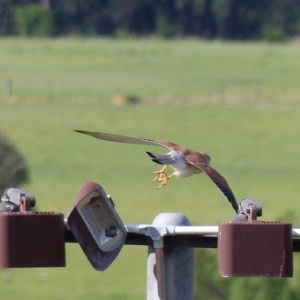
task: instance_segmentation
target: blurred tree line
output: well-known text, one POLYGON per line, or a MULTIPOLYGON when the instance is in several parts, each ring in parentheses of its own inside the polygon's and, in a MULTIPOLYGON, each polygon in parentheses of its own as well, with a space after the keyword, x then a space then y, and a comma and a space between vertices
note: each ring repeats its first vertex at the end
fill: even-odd
POLYGON ((209 39, 256 39, 281 40, 299 35, 300 29, 300 0, 294 0, 189 0, 87 0, 83 1, 77 0, 0 0, 0 35, 22 35, 45 36, 74 34, 119 36, 134 35, 138 36, 151 35, 161 36, 166 38, 191 36, 209 39))

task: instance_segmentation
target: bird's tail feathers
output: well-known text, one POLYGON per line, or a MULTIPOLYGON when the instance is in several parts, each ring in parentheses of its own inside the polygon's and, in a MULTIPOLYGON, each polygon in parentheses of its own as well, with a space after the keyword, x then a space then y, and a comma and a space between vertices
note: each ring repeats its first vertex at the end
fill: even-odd
POLYGON ((152 161, 158 164, 167 165, 171 165, 175 163, 177 163, 176 162, 173 157, 169 154, 160 154, 149 152, 145 152, 150 158, 151 156, 152 161))
POLYGON ((145 153, 150 157, 155 159, 155 155, 153 153, 146 151, 145 153))

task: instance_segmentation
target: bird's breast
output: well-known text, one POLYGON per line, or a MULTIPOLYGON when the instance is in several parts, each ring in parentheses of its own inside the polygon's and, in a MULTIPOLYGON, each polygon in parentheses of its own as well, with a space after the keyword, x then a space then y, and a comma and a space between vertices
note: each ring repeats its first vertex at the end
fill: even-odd
POLYGON ((191 165, 186 166, 188 167, 182 169, 174 168, 175 170, 174 175, 179 178, 183 178, 193 176, 191 175, 202 173, 203 171, 198 168, 195 167, 191 165))

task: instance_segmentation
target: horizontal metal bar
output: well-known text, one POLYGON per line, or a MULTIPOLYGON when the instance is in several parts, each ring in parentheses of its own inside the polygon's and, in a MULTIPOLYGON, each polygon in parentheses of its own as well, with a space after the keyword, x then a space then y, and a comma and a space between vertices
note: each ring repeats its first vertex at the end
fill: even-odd
MULTIPOLYGON (((213 235, 217 236, 218 234, 219 226, 213 225, 209 226, 167 226, 166 229, 166 234, 164 235, 195 235, 200 236, 213 235)), ((153 225, 149 224, 142 224, 138 225, 132 224, 125 224, 125 226, 128 232, 129 233, 144 234, 144 233, 143 229, 148 226, 149 227, 153 227, 153 225)), ((300 228, 293 228, 292 231, 292 236, 295 237, 299 237, 300 239, 300 228)))
MULTIPOLYGON (((212 235, 218 235, 218 226, 167 226, 165 231, 165 235, 195 235, 199 236, 212 235)), ((132 224, 125 224, 128 233, 145 234, 144 229, 148 227, 154 227, 153 225, 147 224, 142 224, 138 225, 132 224)))
POLYGON ((178 235, 183 235, 187 234, 190 235, 196 234, 194 235, 199 235, 203 236, 208 235, 213 235, 217 236, 219 227, 217 226, 175 226, 175 234, 178 235))
POLYGON ((295 237, 300 237, 300 228, 293 228, 292 231, 292 236, 295 237))
MULTIPOLYGON (((218 226, 168 226, 163 237, 165 247, 183 247, 206 248, 217 248, 218 238, 218 226)), ((148 226, 153 228, 153 225, 147 224, 142 224, 138 225, 132 224, 125 224, 127 231, 127 235, 125 244, 128 245, 153 246, 153 242, 150 236, 145 235, 143 228, 148 226)), ((293 228, 292 232, 293 240, 293 252, 300 252, 300 228, 293 228)), ((69 229, 65 221, 66 228, 65 235, 65 241, 68 243, 78 243, 69 229)))

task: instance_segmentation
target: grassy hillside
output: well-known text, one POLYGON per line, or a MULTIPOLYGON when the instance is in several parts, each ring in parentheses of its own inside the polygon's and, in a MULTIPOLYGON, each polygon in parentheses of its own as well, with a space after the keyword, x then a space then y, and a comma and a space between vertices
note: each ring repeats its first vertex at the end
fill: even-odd
MULTIPOLYGON (((182 212, 195 224, 217 224, 222 220, 231 218, 233 211, 221 194, 204 174, 181 180, 172 179, 167 186, 157 192, 151 172, 158 169, 143 153, 147 150, 160 151, 160 148, 110 143, 74 133, 72 129, 81 129, 133 135, 176 142, 190 148, 207 152, 212 158, 211 165, 225 176, 239 200, 247 197, 259 200, 264 207, 264 220, 271 220, 289 210, 296 210, 298 205, 300 164, 299 156, 300 120, 299 49, 297 45, 286 45, 209 43, 196 41, 120 40, 83 40, 77 39, 39 40, 0 40, 0 85, 2 89, 0 104, 1 131, 21 150, 28 162, 31 172, 31 182, 24 187, 36 195, 39 211, 60 211, 67 214, 81 184, 87 181, 97 181, 113 198, 118 212, 125 223, 150 223, 159 212, 182 212), (113 106, 112 97, 118 92, 138 95, 142 101, 136 106, 113 106)), ((0 294, 15 299, 23 298, 64 299, 145 299, 147 250, 143 247, 126 246, 112 266, 102 274, 96 272, 90 266, 78 245, 67 245, 67 267, 63 269, 20 269, 0 271, 0 294)))
POLYGON ((13 81, 13 99, 21 99, 32 103, 41 99, 49 101, 105 104, 115 92, 134 93, 143 98, 146 103, 155 104, 205 103, 218 102, 251 104, 263 103, 272 105, 298 101, 299 83, 298 85, 299 71, 297 64, 300 56, 299 45, 251 44, 208 42, 200 42, 195 40, 179 41, 141 40, 69 39, 41 40, 2 39, 0 53, 0 79, 4 85, 9 79, 13 81))

